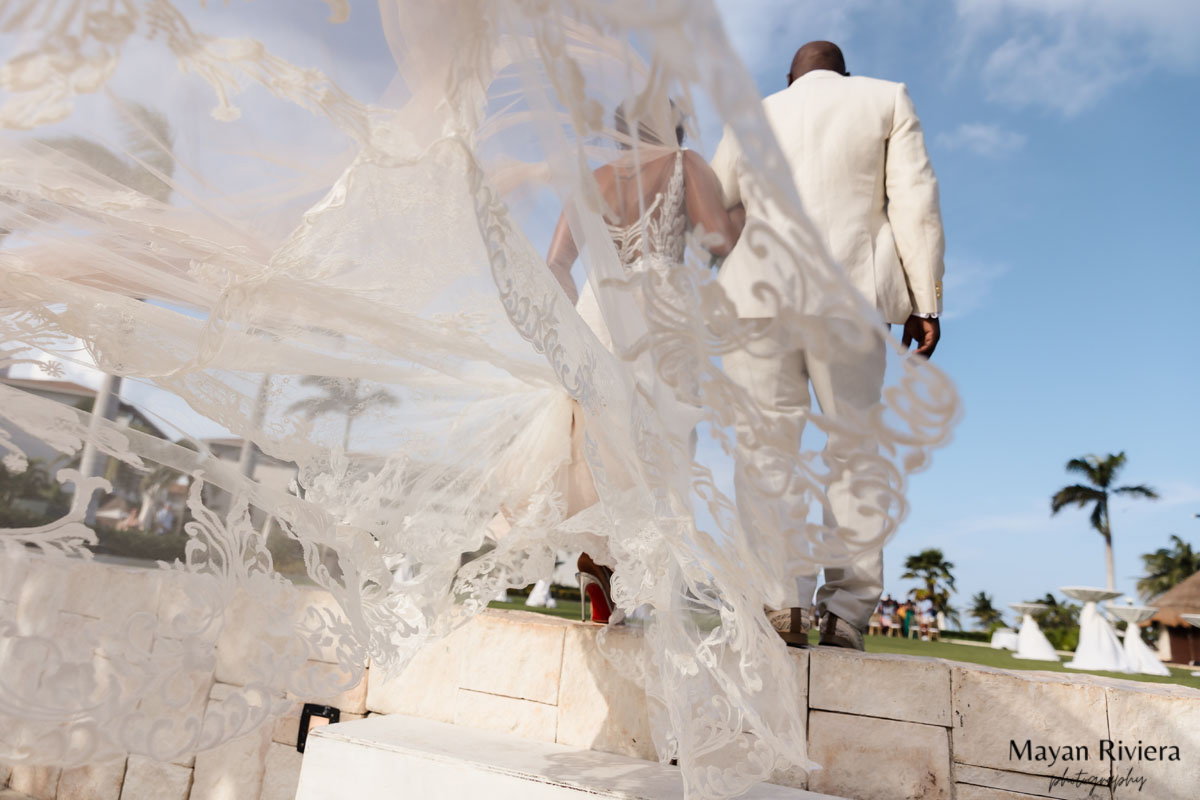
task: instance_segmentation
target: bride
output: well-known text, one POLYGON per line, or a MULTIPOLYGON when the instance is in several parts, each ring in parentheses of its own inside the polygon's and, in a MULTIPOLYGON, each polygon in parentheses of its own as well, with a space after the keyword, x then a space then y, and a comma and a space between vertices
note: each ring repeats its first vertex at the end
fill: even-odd
MULTIPOLYGON (((628 272, 650 272, 663 282, 668 282, 673 269, 684 261, 686 232, 697 229, 712 233, 705 245, 714 256, 723 257, 731 250, 739 232, 727 211, 719 183, 709 164, 694 152, 683 147, 685 131, 677 106, 673 101, 666 107, 659 103, 658 114, 637 121, 634 137, 630 138, 629 114, 623 104, 614 111, 613 127, 619 138, 620 155, 592 173, 606 210, 604 218, 622 267, 628 272), (667 144, 673 137, 676 147, 667 144)), ((565 211, 558 220, 547 257, 549 268, 590 329, 607 349, 613 349, 613 340, 591 283, 580 297, 570 271, 579 254, 565 211)), ((613 610, 610 592, 612 569, 585 552, 577 560, 584 603, 589 604, 593 621, 607 623, 613 610)), ((582 462, 582 419, 576 403, 571 425, 572 447, 571 469, 578 470, 582 462)), ((597 499, 587 476, 570 481, 580 499, 569 498, 568 506, 587 506, 597 499)))
MULTIPOLYGON (((59 457, 64 513, 43 499, 0 531, 0 761, 69 766, 137 753, 171 761, 242 735, 289 711, 289 697, 331 697, 361 681, 363 666, 397 675, 420 648, 462 626, 501 592, 549 575, 557 551, 589 553, 590 595, 640 614, 637 656, 612 665, 644 688, 659 759, 679 761, 688 797, 731 798, 789 765, 808 765, 792 660, 762 612, 783 597, 782 541, 821 564, 856 557, 833 529, 814 521, 831 479, 817 451, 788 451, 789 437, 721 369, 721 356, 779 333, 738 320, 709 266, 740 237, 790 291, 771 294, 778 322, 811 349, 887 336, 809 228, 749 76, 728 41, 712 0, 490 0, 219 4, 51 0, 0 4, 0 31, 11 46, 0 73, 0 229, 0 367, 36 377, 106 376, 164 435, 96 406, 96 414, 0 382, 0 449, 10 474, 59 457), (671 99, 698 113, 699 149, 730 129, 779 223, 734 225, 702 157, 680 147, 671 99), (88 512, 93 494, 136 500, 152 485, 186 496, 183 544, 164 558, 165 541, 119 535, 88 512), (78 564, 118 548, 139 565, 129 592, 89 592, 74 579, 78 564), (774 466, 734 497, 730 484, 735 429, 774 466), (206 701, 214 674, 236 668, 241 680, 225 699, 206 701), (253 466, 258 451, 295 469, 278 481, 253 466), (244 444, 239 462, 219 458, 217 441, 234 436, 244 444), (246 655, 233 666, 221 654, 234 627, 246 655), (742 508, 753 508, 757 537, 741 529, 742 508), (587 279, 576 306, 575 262, 587 279)), ((947 438, 958 406, 952 387, 933 365, 903 360, 889 339, 894 362, 880 408, 850 433, 875 440, 880 479, 857 500, 894 523, 903 515, 905 482, 947 438)), ((825 430, 848 424, 813 413, 810 423, 825 430)))

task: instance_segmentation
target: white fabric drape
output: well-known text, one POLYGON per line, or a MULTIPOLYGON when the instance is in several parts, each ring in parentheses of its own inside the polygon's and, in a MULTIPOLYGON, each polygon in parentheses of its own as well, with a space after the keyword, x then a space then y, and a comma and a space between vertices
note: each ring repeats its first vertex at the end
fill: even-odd
POLYGON ((173 759, 264 724, 294 697, 323 697, 355 684, 364 666, 397 672, 421 646, 461 625, 501 592, 550 575, 556 551, 586 551, 614 566, 615 602, 646 620, 642 658, 613 664, 646 687, 660 759, 679 758, 690 797, 728 797, 807 757, 788 654, 762 613, 784 595, 784 557, 834 565, 885 542, 905 514, 905 482, 949 436, 959 407, 953 387, 935 367, 907 358, 829 258, 805 218, 750 81, 708 0, 506 0, 214 3, 49 0, 0 4, 7 60, 0 72, 0 228, 0 365, 93 364, 158 399, 146 408, 172 439, 0 384, 0 448, 13 475, 28 467, 30 437, 61 456, 76 502, 56 519, 2 529, 4 593, 0 601, 0 760, 70 765, 132 752, 173 759), (732 128, 781 223, 748 227, 769 267, 792 277, 771 328, 737 319, 715 279, 698 229, 689 232, 684 258, 661 269, 627 273, 612 243, 592 170, 616 158, 650 161, 666 148, 614 132, 611 111, 621 104, 656 131, 673 128, 668 99, 684 111, 695 149, 712 148, 703 132, 732 128), (890 356, 883 403, 865 413, 828 420, 813 411, 803 450, 720 369, 724 353, 782 339, 813 351, 872 352, 882 339, 890 356), (173 577, 171 592, 73 602, 67 589, 72 563, 109 551, 113 532, 86 522, 89 490, 162 472, 186 493, 186 551, 146 573, 173 577), (200 717, 182 700, 213 667, 213 649, 234 616, 252 619, 250 683, 200 717), (882 518, 879 537, 863 542, 819 521, 827 490, 848 467, 825 460, 821 436, 856 437, 863 480, 850 483, 861 514, 882 518), (544 261, 546 240, 564 207, 581 254, 576 274, 587 281, 614 345, 606 347, 568 301, 544 261), (296 465, 290 487, 253 479, 188 434, 200 416, 250 442, 275 463, 296 465), (733 429, 774 468, 731 491, 733 429), (83 477, 68 468, 88 441, 113 461, 105 477, 83 477), (573 466, 587 465, 599 502, 569 509, 573 466), (679 425, 677 396, 685 389, 698 424, 679 425), (580 417, 584 462, 572 461, 572 419, 580 417), (312 668, 317 652, 340 662, 339 671, 312 668), (328 591, 333 605, 311 606, 311 586, 328 591))

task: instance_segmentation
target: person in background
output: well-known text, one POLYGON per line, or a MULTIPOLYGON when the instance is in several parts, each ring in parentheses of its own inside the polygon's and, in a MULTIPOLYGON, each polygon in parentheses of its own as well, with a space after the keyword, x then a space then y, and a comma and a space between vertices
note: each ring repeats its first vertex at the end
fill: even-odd
POLYGON ((160 535, 171 532, 174 525, 174 514, 168 506, 164 505, 159 510, 155 516, 155 532, 160 535))
POLYGON ((879 606, 881 617, 882 634, 886 636, 895 636, 895 616, 897 609, 897 604, 890 594, 886 594, 881 600, 879 606))

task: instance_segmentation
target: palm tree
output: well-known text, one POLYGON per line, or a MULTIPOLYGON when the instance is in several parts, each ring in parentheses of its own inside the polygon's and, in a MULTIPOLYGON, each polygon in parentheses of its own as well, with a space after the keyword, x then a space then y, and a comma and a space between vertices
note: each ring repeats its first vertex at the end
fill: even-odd
POLYGON ((1149 600, 1162 594, 1184 580, 1200 571, 1200 553, 1193 550, 1190 544, 1184 541, 1177 535, 1171 534, 1170 539, 1173 545, 1170 549, 1160 548, 1154 552, 1141 555, 1147 574, 1136 583, 1139 594, 1144 600, 1149 600))
POLYGON ((905 562, 905 571, 901 579, 915 579, 923 582, 923 588, 914 590, 913 594, 918 600, 931 599, 936 610, 940 610, 948 614, 950 594, 955 590, 955 582, 952 571, 954 564, 945 560, 942 551, 936 548, 929 548, 907 558, 905 562))
POLYGON ((1001 611, 994 607, 993 597, 982 590, 971 598, 972 605, 967 614, 975 619, 981 629, 986 631, 996 625, 1003 624, 1003 615, 1001 611))
POLYGON ((1110 454, 1102 459, 1094 455, 1071 459, 1065 467, 1068 472, 1076 472, 1085 476, 1089 484, 1074 484, 1061 488, 1051 499, 1052 516, 1068 505, 1084 506, 1093 504, 1090 520, 1092 526, 1104 538, 1106 555, 1107 589, 1115 591, 1115 571, 1109 509, 1110 494, 1155 499, 1159 497, 1156 491, 1145 485, 1136 485, 1113 487, 1116 477, 1126 463, 1126 456, 1123 451, 1116 454, 1110 454))
POLYGON ((349 452, 351 426, 354 420, 369 408, 375 406, 394 406, 399 402, 396 397, 384 389, 364 390, 360 378, 328 378, 317 376, 306 376, 301 381, 302 385, 320 387, 325 390, 323 394, 300 400, 288 407, 289 413, 300 413, 309 421, 330 413, 340 413, 346 416, 343 439, 343 450, 349 452))

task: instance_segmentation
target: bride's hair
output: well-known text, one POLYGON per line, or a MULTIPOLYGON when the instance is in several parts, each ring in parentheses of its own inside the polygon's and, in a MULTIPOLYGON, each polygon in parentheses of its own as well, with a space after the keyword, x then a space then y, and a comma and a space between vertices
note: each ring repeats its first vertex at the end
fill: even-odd
MULTIPOLYGON (((626 107, 627 103, 620 103, 613 112, 613 121, 615 130, 622 135, 629 136, 630 132, 626 107)), ((675 134, 678 145, 682 146, 685 139, 685 132, 682 113, 674 100, 669 100, 671 119, 675 124, 675 134)), ((643 120, 638 120, 637 138, 647 143, 661 145, 665 144, 658 133, 643 120)), ((625 149, 630 146, 622 141, 620 148, 625 149)))

